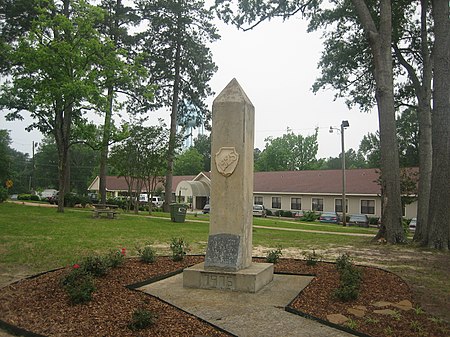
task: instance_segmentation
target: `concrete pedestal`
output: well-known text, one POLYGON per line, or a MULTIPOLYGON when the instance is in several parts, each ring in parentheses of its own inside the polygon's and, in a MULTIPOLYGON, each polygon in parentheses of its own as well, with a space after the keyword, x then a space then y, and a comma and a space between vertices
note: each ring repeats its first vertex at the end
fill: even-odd
POLYGON ((183 270, 183 286, 190 288, 215 289, 230 290, 235 291, 255 293, 257 292, 273 280, 273 275, 274 269, 273 264, 267 263, 253 263, 247 268, 236 271, 228 271, 209 269, 205 269, 203 262, 183 270))

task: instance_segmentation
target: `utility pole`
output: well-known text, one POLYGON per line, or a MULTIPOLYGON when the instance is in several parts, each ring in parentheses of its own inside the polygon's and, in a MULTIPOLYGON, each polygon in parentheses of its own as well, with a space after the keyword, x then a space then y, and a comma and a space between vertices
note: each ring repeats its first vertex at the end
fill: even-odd
POLYGON ((345 153, 345 135, 344 137, 345 128, 349 127, 349 124, 347 120, 343 120, 341 124, 340 129, 334 128, 331 125, 329 132, 333 134, 333 130, 335 130, 340 131, 341 135, 341 153, 342 165, 341 163, 342 171, 342 204, 341 202, 342 208, 342 220, 343 226, 346 226, 346 209, 347 205, 346 200, 346 176, 345 153))

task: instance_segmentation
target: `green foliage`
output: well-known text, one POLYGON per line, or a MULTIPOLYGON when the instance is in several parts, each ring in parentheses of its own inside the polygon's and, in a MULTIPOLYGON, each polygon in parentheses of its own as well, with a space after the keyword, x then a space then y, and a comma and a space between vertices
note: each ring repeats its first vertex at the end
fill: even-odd
POLYGON ((10 145, 11 141, 8 130, 0 130, 0 187, 7 179, 11 178, 11 171, 10 166, 11 168, 12 159, 10 153, 10 145))
POLYGON ((173 261, 179 261, 183 260, 186 254, 189 247, 188 243, 183 240, 185 239, 181 238, 172 238, 170 246, 171 252, 172 250, 172 255, 173 261))
POLYGON ((305 170, 315 168, 316 162, 316 157, 318 149, 318 144, 317 140, 318 134, 318 129, 316 129, 314 134, 305 137, 301 135, 297 135, 288 129, 288 133, 279 138, 267 138, 265 148, 259 156, 255 164, 255 171, 282 171, 305 170))
POLYGON ((346 322, 345 325, 350 328, 350 329, 355 330, 358 328, 358 324, 355 320, 349 319, 350 320, 346 322))
POLYGON ((312 252, 307 252, 303 254, 305 256, 306 260, 306 264, 309 266, 314 266, 320 261, 321 257, 321 256, 316 253, 314 249, 312 252))
POLYGON ((358 298, 361 279, 361 274, 355 267, 352 262, 348 254, 344 254, 336 259, 336 267, 339 273, 340 279, 340 283, 338 288, 334 292, 334 296, 338 299, 345 302, 354 300, 358 298))
POLYGON ((154 313, 144 308, 141 308, 137 309, 133 312, 131 322, 128 326, 131 330, 135 331, 147 328, 155 323, 158 316, 154 313))
POLYGON ((123 264, 125 258, 126 252, 125 248, 121 249, 123 250, 110 250, 108 254, 106 255, 105 260, 106 258, 106 263, 110 268, 114 268, 118 267, 123 264))
POLYGON ((208 172, 211 171, 211 137, 212 136, 208 135, 199 134, 194 140, 194 147, 203 158, 203 166, 202 171, 208 172))
POLYGON ((320 216, 319 214, 314 211, 303 211, 303 215, 300 218, 301 221, 312 222, 317 220, 320 216))
POLYGON ((78 204, 80 204, 84 207, 90 202, 89 198, 86 196, 81 196, 76 194, 70 193, 66 193, 65 196, 64 200, 65 206, 69 207, 73 207, 78 204))
POLYGON ((266 257, 266 262, 275 264, 278 263, 279 260, 282 255, 282 250, 281 245, 274 250, 269 251, 266 257))
MULTIPOLYGON (((165 124, 161 123, 160 125, 147 127, 138 124, 129 126, 130 132, 128 137, 117 144, 112 148, 110 156, 110 161, 117 171, 120 176, 124 176, 128 186, 129 191, 137 188, 141 189, 145 186, 147 190, 151 191, 155 190, 161 176, 164 175, 168 145, 168 131, 165 124)), ((128 199, 127 209, 132 208, 131 199, 128 199)), ((136 199, 133 208, 137 213, 138 207, 136 199)))
POLYGON ((6 201, 8 197, 8 191, 7 189, 0 186, 0 203, 6 201))
POLYGON ((102 276, 106 275, 110 267, 109 259, 106 257, 95 255, 91 255, 84 258, 81 264, 81 268, 88 273, 89 273, 95 276, 102 276))
POLYGON ((191 147, 180 154, 175 158, 174 167, 174 172, 173 170, 174 175, 196 175, 203 170, 204 166, 204 159, 202 155, 198 151, 195 147, 191 147))
POLYGON ((156 251, 149 245, 151 244, 146 244, 145 246, 141 248, 137 248, 137 251, 139 256, 141 260, 147 263, 153 263, 156 259, 156 251))
POLYGON ((38 196, 32 194, 27 193, 23 194, 19 194, 17 199, 27 201, 25 200, 34 201, 38 201, 40 200, 38 196))
POLYGON ((64 288, 69 296, 70 302, 73 304, 78 304, 87 302, 92 299, 92 294, 95 290, 94 280, 91 274, 82 268, 78 265, 74 265, 71 271, 66 275, 62 278, 61 283, 64 288))

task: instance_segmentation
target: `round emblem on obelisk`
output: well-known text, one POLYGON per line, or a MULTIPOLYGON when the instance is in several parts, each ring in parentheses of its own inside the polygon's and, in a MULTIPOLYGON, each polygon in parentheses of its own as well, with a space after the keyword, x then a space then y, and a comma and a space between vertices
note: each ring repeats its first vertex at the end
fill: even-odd
POLYGON ((235 147, 221 147, 219 151, 216 153, 215 158, 216 167, 219 173, 226 177, 228 177, 232 175, 237 166, 239 158, 239 154, 236 152, 235 147))

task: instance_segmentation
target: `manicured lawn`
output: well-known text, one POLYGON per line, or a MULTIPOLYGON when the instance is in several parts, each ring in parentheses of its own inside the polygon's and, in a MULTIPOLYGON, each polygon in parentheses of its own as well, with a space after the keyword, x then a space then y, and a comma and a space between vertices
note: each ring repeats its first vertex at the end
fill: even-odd
MULTIPOLYGON (((146 217, 147 213, 142 213, 138 216, 131 214, 119 214, 118 219, 92 218, 90 210, 66 209, 64 214, 57 213, 55 208, 36 207, 2 202, 0 206, 0 268, 10 270, 20 266, 31 273, 73 263, 83 256, 96 253, 102 254, 111 249, 127 248, 128 255, 136 255, 137 247, 141 247, 146 243, 155 244, 158 254, 170 254, 168 245, 173 237, 181 237, 191 244, 191 253, 204 253, 209 231, 208 216, 200 215, 196 217, 189 214, 186 223, 172 223, 168 214, 154 213, 152 218, 146 217)), ((369 239, 355 237, 299 232, 289 232, 254 228, 253 244, 265 247, 297 247, 303 249, 341 245, 362 245, 369 239)), ((336 225, 317 225, 317 228, 312 226, 267 219, 255 219, 255 224, 260 225, 336 231, 344 230, 336 225)), ((347 228, 350 233, 361 229, 347 228)))
MULTIPOLYGON (((127 256, 137 255, 137 248, 147 243, 152 244, 159 255, 170 255, 169 243, 173 237, 182 238, 190 244, 192 253, 204 253, 209 231, 209 215, 188 215, 186 223, 171 223, 169 214, 154 212, 150 218, 147 213, 133 214, 120 213, 118 219, 94 219, 89 209, 67 209, 63 214, 57 213, 55 208, 39 207, 8 203, 0 203, 0 286, 31 274, 79 262, 83 256, 106 253, 111 249, 127 248, 127 256)), ((257 227, 253 228, 253 245, 259 252, 268 251, 260 248, 274 248, 281 246, 286 252, 298 257, 304 252, 319 251, 327 260, 333 260, 345 251, 352 255, 356 262, 382 266, 398 273, 407 280, 415 291, 415 295, 431 310, 442 308, 443 317, 448 317, 450 261, 448 252, 428 251, 414 245, 381 245, 371 242, 371 237, 362 237, 339 234, 352 233, 376 234, 376 228, 343 227, 333 224, 305 223, 274 218, 263 219, 255 218, 254 225, 258 226, 327 231, 333 234, 266 229, 257 227)))

